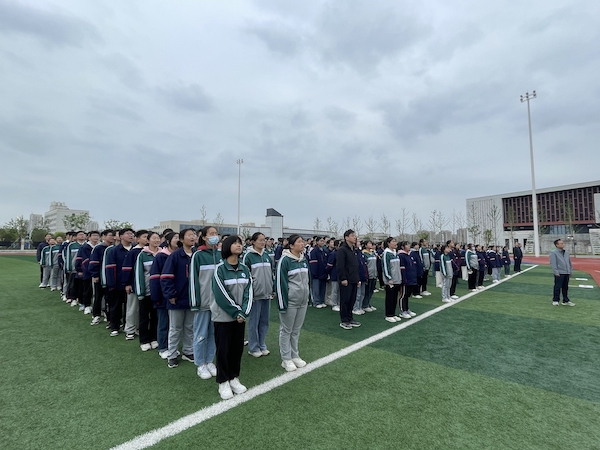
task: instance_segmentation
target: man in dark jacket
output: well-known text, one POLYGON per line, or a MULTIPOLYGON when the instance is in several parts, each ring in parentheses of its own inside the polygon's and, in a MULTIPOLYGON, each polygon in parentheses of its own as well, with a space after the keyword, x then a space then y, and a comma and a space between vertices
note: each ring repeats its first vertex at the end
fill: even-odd
POLYGON ((354 327, 358 327, 362 324, 353 320, 352 310, 356 299, 358 283, 360 282, 359 278, 358 261, 355 254, 355 249, 357 241, 357 237, 354 231, 350 229, 344 233, 344 240, 337 252, 337 262, 338 280, 340 288, 340 313, 341 321, 340 326, 345 329, 350 329, 354 327))
POLYGON ((521 247, 521 245, 518 241, 513 248, 514 266, 514 272, 517 273, 521 271, 521 264, 523 256, 523 253, 521 247))

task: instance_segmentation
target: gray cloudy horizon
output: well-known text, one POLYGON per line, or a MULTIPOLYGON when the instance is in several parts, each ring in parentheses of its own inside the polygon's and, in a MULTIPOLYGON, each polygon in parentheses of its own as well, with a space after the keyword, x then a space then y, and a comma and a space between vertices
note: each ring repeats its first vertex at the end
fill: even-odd
POLYGON ((531 189, 526 105, 519 102, 519 95, 536 90, 539 97, 531 101, 537 188, 599 180, 600 153, 596 144, 600 139, 599 77, 600 3, 577 1, 481 2, 329 0, 300 2, 252 1, 196 2, 20 1, 0 0, 0 143, 2 162, 0 224, 18 215, 43 214, 53 200, 64 202, 72 209, 89 209, 93 220, 124 219, 142 228, 157 225, 160 220, 197 220, 204 204, 210 221, 220 212, 227 223, 237 223, 237 159, 242 158, 242 222, 263 223, 267 207, 283 213, 286 226, 312 229, 316 216, 323 222, 330 216, 341 222, 346 216, 379 219, 384 212, 394 224, 403 207, 426 223, 432 210, 464 214, 466 198, 531 189))

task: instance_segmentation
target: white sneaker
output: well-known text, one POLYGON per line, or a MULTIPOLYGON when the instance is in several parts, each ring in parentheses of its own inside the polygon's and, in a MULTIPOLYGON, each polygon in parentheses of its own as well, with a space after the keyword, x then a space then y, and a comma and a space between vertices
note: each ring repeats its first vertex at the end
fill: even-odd
POLYGON ((412 296, 412 298, 420 299, 424 298, 420 295, 416 295, 412 296))
POLYGON ((327 305, 323 303, 322 304, 316 305, 316 308, 320 309, 328 307, 327 306, 327 305))
POLYGON ((100 323, 101 319, 102 318, 98 316, 94 316, 96 317, 93 317, 93 319, 91 323, 91 325, 96 325, 100 323))
POLYGON ((92 307, 90 306, 86 307, 85 306, 84 313, 85 314, 87 315, 92 313, 92 307))
POLYGON ((294 364, 292 360, 283 360, 281 366, 288 372, 294 371, 298 369, 297 368, 295 364, 294 364))
POLYGON ((265 356, 269 355, 271 352, 267 349, 263 349, 265 350, 261 350, 262 355, 265 356))
POLYGON ((460 297, 456 295, 452 295, 451 298, 451 299, 455 299, 455 300, 459 298, 460 297))
POLYGON ((364 315, 365 313, 365 311, 361 309, 351 312, 356 315, 364 315))
POLYGON ((492 283, 497 283, 500 281, 496 280, 493 280, 492 283))
POLYGON ((370 307, 372 311, 376 311, 378 309, 376 307, 372 306, 370 307))
POLYGON ((406 319, 410 319, 412 316, 406 312, 401 312, 399 315, 399 317, 406 319))
POLYGON ((229 385, 232 391, 236 394, 242 394, 247 391, 246 387, 240 383, 239 379, 237 377, 229 381, 229 385))
POLYGON ((424 296, 428 296, 433 295, 428 291, 423 291, 421 294, 424 296))
POLYGON ((209 371, 212 377, 216 377, 217 375, 217 369, 214 363, 211 362, 211 363, 206 364, 207 368, 209 371))
POLYGON ((151 344, 151 348, 153 349, 157 349, 158 347, 158 343, 157 341, 153 341, 149 344, 151 344))
POLYGON ((332 307, 332 311, 338 312, 340 311, 340 307, 337 305, 336 305, 332 307))
POLYGON ((219 386, 218 390, 220 395, 223 400, 227 400, 233 398, 233 394, 232 390, 228 381, 219 384, 219 386))
POLYGON ((410 310, 407 310, 409 311, 405 311, 412 317, 416 317, 414 316, 418 315, 410 310))
POLYGON ((167 359, 168 355, 169 355, 168 350, 163 351, 159 352, 159 355, 161 359, 167 359))
POLYGON ((145 352, 151 350, 151 344, 147 343, 145 343, 140 345, 141 350, 145 352))
POLYGON ((85 311, 85 307, 86 308, 83 304, 80 304, 79 307, 79 311, 85 311))
POLYGON ((41 288, 46 288, 47 287, 45 284, 44 286, 42 282, 38 287, 41 288))
POLYGON ((77 306, 80 304, 76 301, 78 300, 72 300, 70 303, 71 307, 77 306))
POLYGON ((197 368, 197 375, 202 379, 210 379, 212 376, 206 364, 202 365, 197 368))
POLYGON ((307 363, 305 361, 298 357, 299 358, 292 358, 292 361, 294 365, 298 368, 300 368, 305 367, 307 363))
POLYGON ((451 303, 452 301, 451 299, 445 298, 447 299, 442 299, 442 302, 447 303, 451 303))
POLYGON ((477 289, 472 289, 471 292, 476 292, 479 290, 477 289))
POLYGON ((396 317, 390 317, 386 316, 385 319, 387 321, 391 323, 393 323, 397 322, 396 317))
POLYGON ((260 356, 264 356, 263 355, 261 351, 254 352, 248 351, 248 355, 249 354, 254 357, 257 358, 262 357, 260 356))
POLYGON ((378 293, 379 291, 379 289, 374 289, 373 293, 378 293))
POLYGON ((373 309, 371 307, 367 307, 362 310, 365 312, 373 312, 373 309))

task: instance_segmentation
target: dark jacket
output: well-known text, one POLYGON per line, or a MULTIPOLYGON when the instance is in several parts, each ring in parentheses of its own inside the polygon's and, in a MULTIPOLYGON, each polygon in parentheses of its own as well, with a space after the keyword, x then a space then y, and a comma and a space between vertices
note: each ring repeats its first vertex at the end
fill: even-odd
POLYGON ((179 248, 169 255, 166 261, 160 278, 163 295, 167 299, 175 298, 176 302, 173 306, 169 301, 166 303, 167 309, 190 309, 189 298, 189 269, 191 261, 191 257, 186 254, 184 248, 179 248))
POLYGON ((523 253, 521 248, 519 247, 514 247, 513 249, 513 253, 514 259, 522 259, 523 257, 523 253))
POLYGON ((348 281, 348 283, 358 283, 359 281, 358 260, 353 249, 345 241, 337 251, 337 259, 338 281, 348 281))
POLYGON ((400 267, 402 276, 403 284, 409 286, 413 286, 417 285, 417 266, 415 260, 411 258, 409 254, 403 251, 399 251, 398 255, 400 259, 400 267))
POLYGON ((313 279, 326 280, 327 278, 327 255, 323 249, 316 246, 310 253, 310 255, 307 259, 309 260, 309 264, 311 275, 313 279))
POLYGON ((166 309, 168 300, 163 294, 160 278, 166 261, 169 255, 165 251, 161 251, 156 254, 150 272, 150 279, 149 283, 150 287, 150 297, 155 308, 160 309, 166 309))
POLYGON ((120 244, 114 248, 105 256, 106 260, 105 269, 107 286, 108 290, 125 290, 125 285, 121 281, 121 274, 124 261, 129 251, 120 244))

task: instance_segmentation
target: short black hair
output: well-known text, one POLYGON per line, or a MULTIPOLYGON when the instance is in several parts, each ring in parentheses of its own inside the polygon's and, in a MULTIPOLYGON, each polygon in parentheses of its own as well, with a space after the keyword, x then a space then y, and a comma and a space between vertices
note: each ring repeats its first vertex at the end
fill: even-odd
POLYGON ((244 245, 240 237, 236 235, 231 235, 224 240, 222 244, 221 250, 221 254, 223 259, 227 259, 230 256, 232 256, 231 247, 236 242, 240 244, 240 245, 244 245))
POLYGON ((345 231, 343 237, 345 238, 349 236, 354 233, 355 233, 355 231, 351 229, 349 229, 345 231))
POLYGON ((118 235, 121 236, 126 233, 129 232, 135 234, 134 230, 131 228, 124 228, 120 230, 119 229, 118 235))
POLYGON ((141 229, 143 230, 140 230, 135 233, 135 237, 138 238, 145 234, 147 234, 150 232, 147 230, 141 229))
POLYGON ((557 246, 557 243, 560 241, 562 241, 562 239, 557 239, 554 241, 554 245, 557 246))

